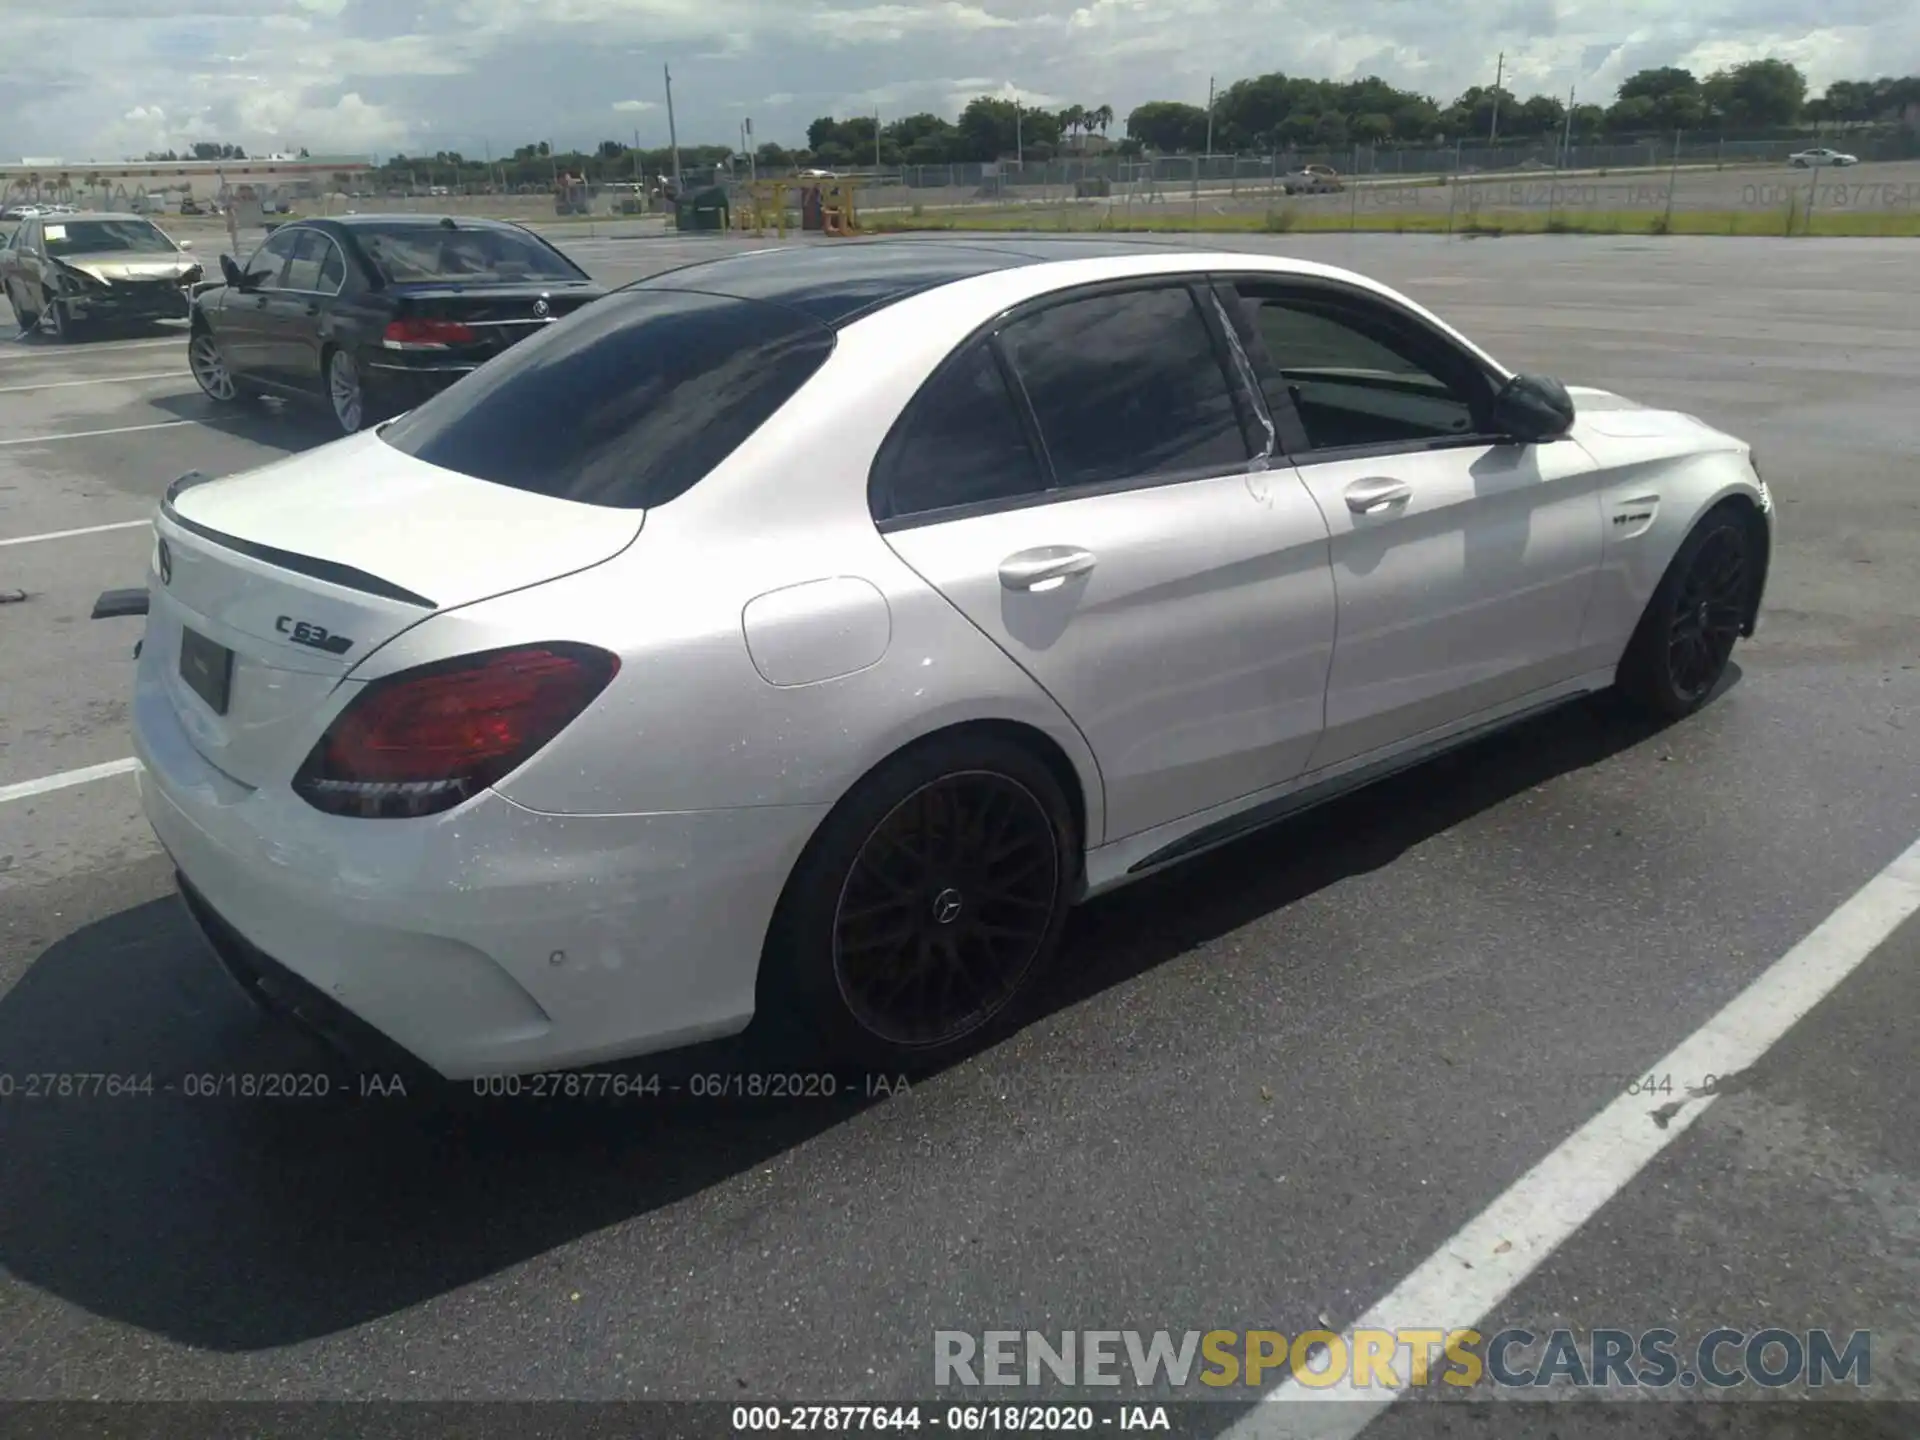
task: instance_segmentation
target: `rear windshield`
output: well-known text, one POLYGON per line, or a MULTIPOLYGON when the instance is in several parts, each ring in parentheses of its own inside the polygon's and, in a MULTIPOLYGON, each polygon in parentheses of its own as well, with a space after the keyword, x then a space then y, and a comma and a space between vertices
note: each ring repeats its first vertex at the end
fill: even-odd
POLYGON ((699 481, 780 408, 826 360, 834 345, 833 332, 795 311, 774 304, 684 292, 630 290, 599 300, 509 350, 382 430, 391 446, 430 464, 521 490, 612 508, 641 509, 665 503, 699 481))
POLYGON ((115 252, 150 254, 171 254, 177 250, 173 242, 155 226, 145 221, 129 219, 107 220, 49 219, 44 220, 43 235, 46 251, 52 255, 115 252))
POLYGON ((586 276, 549 245, 529 233, 484 228, 452 229, 436 224, 353 227, 353 235, 362 252, 388 284, 404 284, 454 279, 466 283, 538 281, 576 282, 586 276))

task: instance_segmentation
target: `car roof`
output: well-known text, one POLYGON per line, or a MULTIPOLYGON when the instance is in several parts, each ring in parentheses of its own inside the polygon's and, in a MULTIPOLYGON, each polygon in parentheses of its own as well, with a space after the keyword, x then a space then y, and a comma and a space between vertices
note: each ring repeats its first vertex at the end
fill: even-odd
POLYGON ((1131 257, 1187 248, 1154 241, 1073 237, 1058 239, 1025 236, 1004 238, 837 240, 738 253, 694 263, 648 277, 625 289, 693 291, 774 303, 798 310, 824 325, 837 329, 909 296, 961 280, 998 271, 1053 262, 1131 257))
POLYGON ((152 224, 151 217, 130 212, 102 212, 92 211, 58 212, 43 210, 39 218, 44 218, 52 214, 61 214, 63 218, 73 221, 140 221, 152 224))
POLYGON ((367 213, 308 218, 292 223, 305 224, 321 224, 348 229, 401 226, 422 228, 451 227, 456 229, 522 232, 526 228, 513 223, 480 217, 464 216, 459 217, 426 213, 391 212, 387 213, 367 213))

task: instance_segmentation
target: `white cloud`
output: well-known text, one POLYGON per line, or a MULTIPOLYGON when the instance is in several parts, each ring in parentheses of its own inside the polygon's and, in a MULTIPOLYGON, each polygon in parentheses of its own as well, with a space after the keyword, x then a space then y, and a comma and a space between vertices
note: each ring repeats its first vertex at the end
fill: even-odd
POLYGON ((590 147, 629 116, 646 143, 665 142, 664 96, 654 94, 662 63, 671 63, 680 140, 731 139, 741 110, 762 120, 760 138, 795 143, 811 117, 831 111, 952 112, 983 92, 1037 105, 1110 103, 1121 117, 1147 99, 1204 100, 1210 75, 1221 83, 1266 70, 1343 79, 1371 73, 1447 101, 1468 85, 1490 83, 1499 52, 1513 89, 1604 100, 1628 73, 1675 63, 1701 71, 1772 53, 1802 65, 1815 92, 1834 79, 1920 72, 1920 7, 1911 0, 1508 0, 1467 8, 1413 0, 1350 0, 1332 9, 1312 0, 408 0, 177 0, 63 0, 58 6, 12 7, 0 60, 0 153, 111 157, 205 141, 354 152, 421 147, 501 152, 535 138, 590 147))
POLYGON ((968 32, 1016 28, 1017 21, 956 0, 943 0, 930 4, 881 4, 855 9, 829 9, 814 11, 808 19, 809 29, 832 40, 855 43, 888 43, 902 40, 910 35, 944 31, 968 32))

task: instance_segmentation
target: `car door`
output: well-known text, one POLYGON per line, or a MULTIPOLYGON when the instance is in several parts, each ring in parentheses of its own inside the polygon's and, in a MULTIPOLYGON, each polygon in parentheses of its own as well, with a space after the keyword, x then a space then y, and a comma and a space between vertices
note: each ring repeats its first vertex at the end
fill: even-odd
POLYGON ((270 379, 286 388, 318 393, 322 390, 320 358, 322 321, 327 300, 338 291, 345 267, 336 245, 325 232, 308 227, 296 227, 288 231, 294 242, 278 285, 267 294, 267 304, 258 312, 262 325, 263 357, 270 379))
POLYGON ((875 464, 874 513, 892 548, 1045 688, 1087 737, 1106 789, 1106 841, 1118 840, 1289 780, 1302 770, 1319 734, 1335 617, 1325 526, 1311 497, 1289 466, 1269 464, 1255 397, 1231 375, 1212 293, 1178 278, 1064 294, 1016 312, 949 359, 910 406, 875 464))
POLYGON ((1471 352, 1409 309, 1376 294, 1339 283, 1245 279, 1234 284, 1244 308, 1237 317, 1282 437, 1330 532, 1339 625, 1326 698, 1326 731, 1310 762, 1316 771, 1457 723, 1572 678, 1596 663, 1579 647, 1584 618, 1595 585, 1604 532, 1596 462, 1575 441, 1520 445, 1489 433, 1487 415, 1500 378, 1471 352))
POLYGON ((250 256, 242 269, 249 279, 246 287, 227 287, 217 314, 215 331, 230 371, 275 384, 273 348, 276 341, 274 296, 281 285, 288 261, 300 237, 298 232, 282 230, 271 234, 250 256))

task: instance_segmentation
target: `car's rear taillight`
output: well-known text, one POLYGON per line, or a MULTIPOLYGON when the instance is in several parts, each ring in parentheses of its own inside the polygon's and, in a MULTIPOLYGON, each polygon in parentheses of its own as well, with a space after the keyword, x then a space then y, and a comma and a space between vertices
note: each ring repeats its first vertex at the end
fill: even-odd
POLYGON ((455 345, 472 343, 476 337, 472 328, 461 322, 429 318, 414 317, 397 319, 389 323, 383 335, 383 346, 396 349, 437 349, 455 345))
POLYGON ((596 648, 564 641, 491 651, 425 666, 370 682, 329 727, 294 778, 293 789, 318 810, 360 818, 410 818, 447 810, 496 782, 528 760, 587 708, 618 672, 618 657, 596 648))

